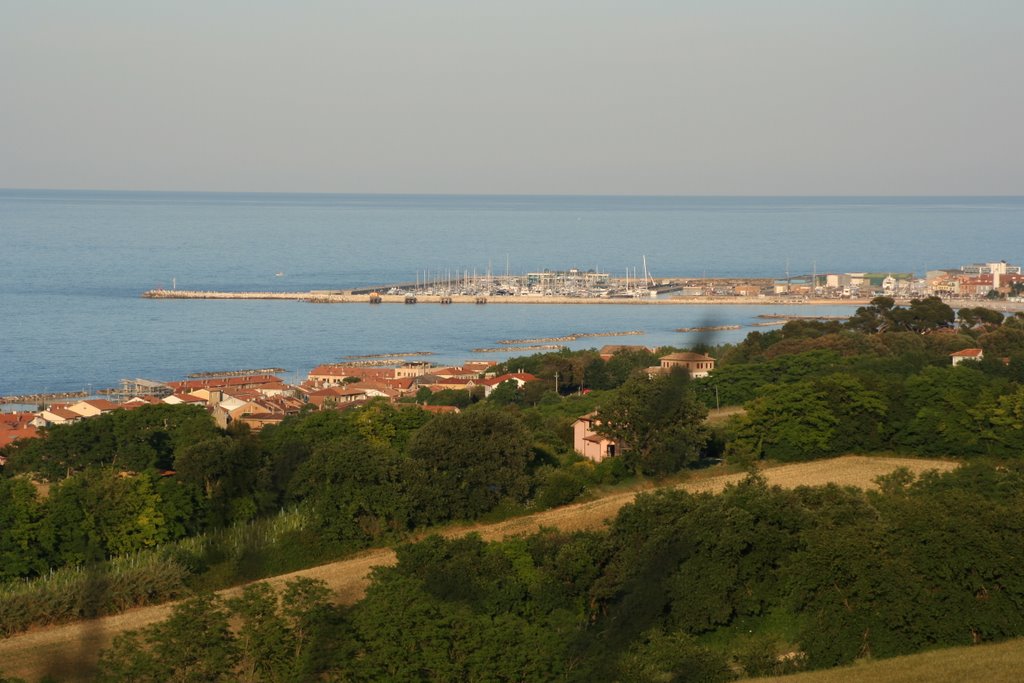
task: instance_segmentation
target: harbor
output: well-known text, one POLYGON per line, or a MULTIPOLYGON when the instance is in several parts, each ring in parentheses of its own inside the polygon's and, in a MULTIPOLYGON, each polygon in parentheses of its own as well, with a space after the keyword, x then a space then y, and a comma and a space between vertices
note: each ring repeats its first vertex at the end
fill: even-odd
POLYGON ((871 300, 867 298, 843 299, 797 296, 736 295, 658 296, 622 298, 593 296, 581 297, 562 295, 505 295, 485 296, 453 294, 391 294, 374 292, 360 295, 351 291, 271 292, 242 292, 153 289, 143 293, 141 297, 149 299, 234 300, 276 300, 328 304, 437 304, 441 305, 458 304, 488 305, 493 304, 588 305, 720 305, 867 305, 871 300))

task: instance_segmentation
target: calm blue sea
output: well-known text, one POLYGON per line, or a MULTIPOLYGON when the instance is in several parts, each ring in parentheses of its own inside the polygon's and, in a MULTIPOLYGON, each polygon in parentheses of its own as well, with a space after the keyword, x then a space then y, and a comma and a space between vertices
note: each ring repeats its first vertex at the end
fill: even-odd
MULTIPOLYGON (((592 268, 622 275, 646 261, 654 276, 765 276, 859 270, 905 272, 1002 259, 1019 264, 1024 258, 1024 198, 757 198, 441 196, 99 192, 0 190, 0 394, 110 387, 123 377, 178 378, 190 372, 279 365, 297 374, 347 354, 433 351, 438 361, 457 361, 478 355, 469 351, 505 338, 556 336, 572 332, 642 329, 648 334, 623 340, 628 343, 685 344, 688 336, 671 331, 678 327, 753 322, 767 307, 535 306, 327 306, 271 301, 157 301, 138 298, 143 290, 176 282, 179 289, 294 290, 341 288, 414 280, 420 272, 487 271, 592 268)), ((581 349, 616 340, 592 339, 571 344, 581 349)), ((741 338, 747 330, 720 335, 720 341, 741 338)))

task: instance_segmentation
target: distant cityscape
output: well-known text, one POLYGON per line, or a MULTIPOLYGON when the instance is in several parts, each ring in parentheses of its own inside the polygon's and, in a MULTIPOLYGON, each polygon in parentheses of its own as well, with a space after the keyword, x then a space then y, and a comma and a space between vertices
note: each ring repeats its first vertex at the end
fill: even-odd
POLYGON ((156 289, 142 293, 145 298, 194 299, 290 299, 319 303, 485 303, 489 302, 580 303, 636 302, 641 303, 689 303, 712 299, 717 302, 742 298, 744 302, 822 300, 866 300, 880 295, 903 299, 932 295, 957 300, 998 299, 1017 303, 1024 302, 1024 277, 1020 266, 1001 261, 969 264, 954 268, 927 271, 923 276, 906 272, 807 273, 779 278, 680 278, 656 278, 648 272, 645 260, 644 269, 618 277, 606 272, 579 269, 534 271, 523 274, 483 275, 467 272, 418 273, 414 281, 350 290, 317 290, 305 292, 251 292, 156 289))

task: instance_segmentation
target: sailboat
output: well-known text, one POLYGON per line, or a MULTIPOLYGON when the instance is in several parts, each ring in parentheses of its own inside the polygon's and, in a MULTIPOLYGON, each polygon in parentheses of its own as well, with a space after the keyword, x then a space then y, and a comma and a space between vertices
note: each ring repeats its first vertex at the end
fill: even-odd
POLYGON ((644 289, 639 291, 644 295, 652 297, 656 297, 658 293, 656 287, 653 277, 648 271, 645 254, 643 257, 644 279, 644 289))

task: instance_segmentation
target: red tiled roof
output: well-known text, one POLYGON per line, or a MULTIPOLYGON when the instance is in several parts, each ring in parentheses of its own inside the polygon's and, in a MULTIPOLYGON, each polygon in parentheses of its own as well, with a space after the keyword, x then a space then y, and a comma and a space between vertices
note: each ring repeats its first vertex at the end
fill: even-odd
POLYGON ((465 387, 470 382, 475 382, 475 380, 458 378, 440 378, 430 384, 457 387, 465 387))
POLYGON ((420 405, 419 407, 426 412, 435 413, 459 413, 461 412, 459 408, 455 406, 433 405, 420 405))
POLYGON ((192 404, 197 403, 201 404, 206 402, 202 398, 185 393, 176 393, 171 395, 178 399, 183 403, 192 404))
POLYGON ((974 358, 983 356, 983 349, 979 348, 968 348, 949 354, 953 356, 957 357, 974 358))
POLYGON ((666 355, 667 356, 661 356, 659 360, 682 361, 714 361, 715 359, 709 356, 702 354, 690 352, 679 352, 666 355))
POLYGON ((506 381, 513 380, 519 380, 524 382, 535 381, 539 379, 537 377, 529 373, 509 373, 489 379, 481 380, 481 384, 483 384, 494 387, 506 381))
POLYGON ((103 411, 110 411, 118 409, 122 406, 105 399, 92 399, 83 401, 86 404, 103 411))
POLYGON ((0 413, 0 448, 10 444, 19 439, 30 438, 37 436, 37 428, 30 423, 35 419, 35 415, 31 413, 0 413))
POLYGON ((278 384, 282 383, 281 379, 272 375, 253 375, 249 376, 227 377, 198 379, 170 382, 165 383, 176 393, 180 392, 185 393, 199 389, 224 389, 230 387, 242 387, 248 385, 255 385, 278 384))
POLYGON ((69 410, 63 407, 58 407, 52 406, 44 412, 48 412, 58 417, 68 420, 77 420, 82 418, 82 415, 69 410))

